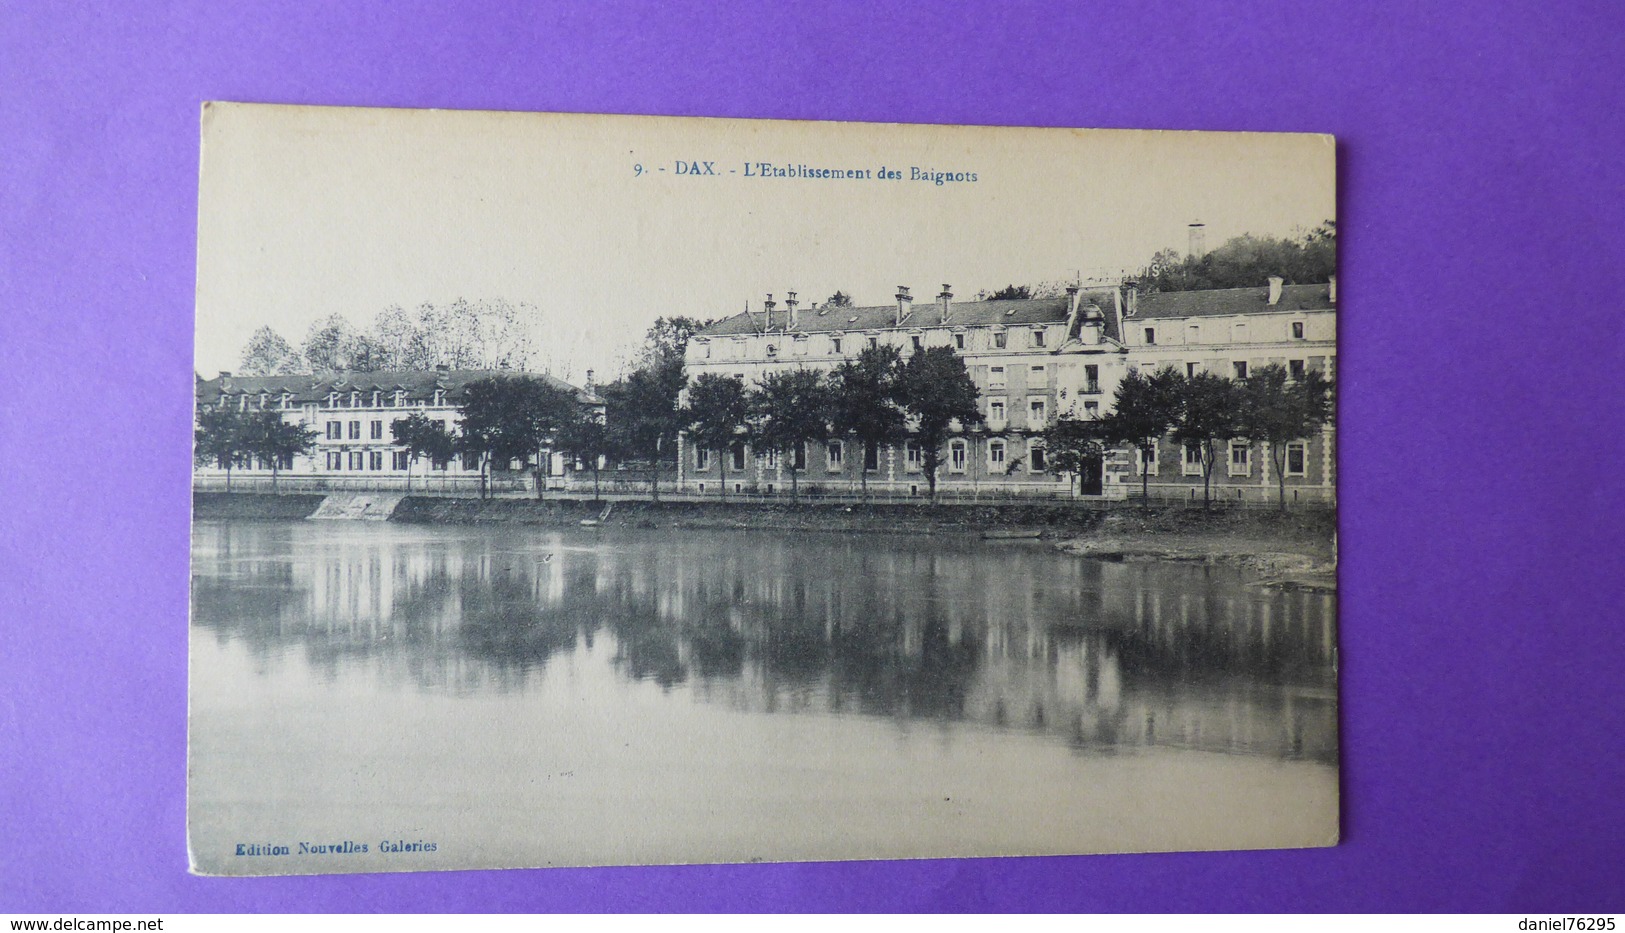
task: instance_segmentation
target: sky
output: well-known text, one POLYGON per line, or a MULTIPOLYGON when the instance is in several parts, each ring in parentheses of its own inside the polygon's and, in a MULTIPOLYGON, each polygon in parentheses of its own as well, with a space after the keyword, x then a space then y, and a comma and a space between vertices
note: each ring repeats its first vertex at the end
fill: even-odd
POLYGON ((337 312, 362 328, 389 306, 498 298, 535 307, 529 324, 538 352, 531 366, 579 382, 587 369, 612 377, 657 316, 725 317, 795 290, 805 305, 844 290, 860 304, 889 304, 899 284, 929 302, 947 282, 958 300, 1008 284, 1068 281, 1143 266, 1159 248, 1186 246, 1190 222, 1203 222, 1209 249, 1238 234, 1295 235, 1335 217, 1334 142, 1318 135, 999 128, 211 104, 205 109, 200 184, 196 367, 203 374, 236 369, 250 334, 267 324, 297 347, 313 323, 337 312), (762 176, 761 163, 868 173, 860 179, 762 176), (959 177, 940 184, 912 178, 915 170, 959 177))

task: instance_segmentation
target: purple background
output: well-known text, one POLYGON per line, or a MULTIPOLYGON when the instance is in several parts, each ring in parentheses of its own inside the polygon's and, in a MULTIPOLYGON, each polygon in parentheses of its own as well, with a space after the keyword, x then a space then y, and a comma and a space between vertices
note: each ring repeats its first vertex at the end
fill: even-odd
POLYGON ((1625 15, 1614 2, 1469 4, 1269 2, 1226 13, 1209 3, 979 4, 935 12, 876 2, 679 12, 654 3, 518 4, 451 12, 438 3, 222 4, 192 0, 113 14, 98 4, 6 3, 0 14, 0 804, 0 911, 881 909, 896 910, 1625 910, 1624 703, 1621 393, 1625 360, 1625 124, 1620 86, 1625 15), (183 845, 189 409, 199 103, 204 100, 1055 126, 1321 131, 1341 138, 1344 845, 1293 852, 215 880, 188 876, 183 845))

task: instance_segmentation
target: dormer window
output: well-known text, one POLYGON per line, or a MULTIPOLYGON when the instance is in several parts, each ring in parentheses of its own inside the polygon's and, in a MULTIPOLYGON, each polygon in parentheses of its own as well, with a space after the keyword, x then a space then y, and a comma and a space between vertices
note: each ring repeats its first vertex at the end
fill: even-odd
POLYGON ((993 343, 995 349, 1006 349, 1008 342, 1008 336, 1007 332, 1001 331, 996 331, 993 335, 993 343))
POLYGON ((338 393, 334 391, 330 391, 326 398, 326 408, 334 408, 338 407, 338 393))
POLYGON ((352 391, 350 394, 350 407, 356 408, 361 406, 360 394, 359 391, 352 391))
POLYGON ((433 405, 436 407, 442 407, 445 403, 445 390, 437 388, 433 394, 433 405))
POLYGON ((381 393, 376 390, 372 394, 371 403, 371 407, 377 408, 381 406, 381 393))
POLYGON ((966 345, 965 342, 965 333, 953 333, 953 343, 956 350, 964 350, 966 345))
POLYGON ((1031 346, 1035 348, 1041 348, 1045 347, 1045 333, 1043 329, 1035 329, 1032 331, 1031 346))

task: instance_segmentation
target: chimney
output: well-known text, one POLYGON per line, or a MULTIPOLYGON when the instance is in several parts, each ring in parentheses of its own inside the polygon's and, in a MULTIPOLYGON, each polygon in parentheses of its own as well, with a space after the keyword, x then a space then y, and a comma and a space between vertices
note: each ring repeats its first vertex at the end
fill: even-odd
POLYGON ((797 314, 796 310, 798 303, 795 291, 789 291, 785 302, 788 312, 789 319, 788 330, 794 330, 797 325, 797 314))
POLYGON ((1337 300, 1336 291, 1336 277, 1333 275, 1329 277, 1328 288, 1328 298, 1331 303, 1335 304, 1337 300))
POLYGON ((1279 304, 1282 294, 1282 288, 1284 280, 1278 276, 1270 276, 1268 279, 1269 285, 1268 300, 1268 304, 1272 306, 1279 304))
POLYGON ((944 283, 942 292, 937 296, 940 302, 941 316, 940 323, 945 324, 948 322, 950 313, 950 301, 953 296, 950 287, 949 283, 944 283))
POLYGON ((444 373, 449 372, 450 368, 449 364, 443 363, 438 363, 435 368, 437 372, 444 373))
POLYGON ((225 380, 231 377, 231 371, 219 371, 218 379, 225 380))
POLYGON ((907 286, 899 285, 899 290, 895 297, 897 301, 896 325, 900 326, 910 313, 912 299, 907 286))
POLYGON ((1188 230, 1189 255, 1199 260, 1206 255, 1205 244, 1205 225, 1199 222, 1190 224, 1188 230))
POLYGON ((773 310, 776 304, 771 293, 768 293, 764 304, 765 316, 764 332, 771 331, 772 325, 772 316, 773 310))
POLYGON ((590 394, 594 392, 594 369, 587 369, 585 375, 585 381, 584 390, 590 394))
POLYGON ((1126 307, 1124 309, 1124 316, 1128 318, 1134 317, 1137 313, 1138 283, 1133 280, 1126 280, 1124 286, 1126 307))

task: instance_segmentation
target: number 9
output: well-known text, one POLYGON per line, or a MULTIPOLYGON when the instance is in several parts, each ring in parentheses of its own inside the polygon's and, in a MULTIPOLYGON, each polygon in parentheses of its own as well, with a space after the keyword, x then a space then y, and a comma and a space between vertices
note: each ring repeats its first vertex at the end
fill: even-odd
POLYGON ((640 176, 644 170, 642 165, 639 163, 634 165, 634 173, 635 177, 640 176))

